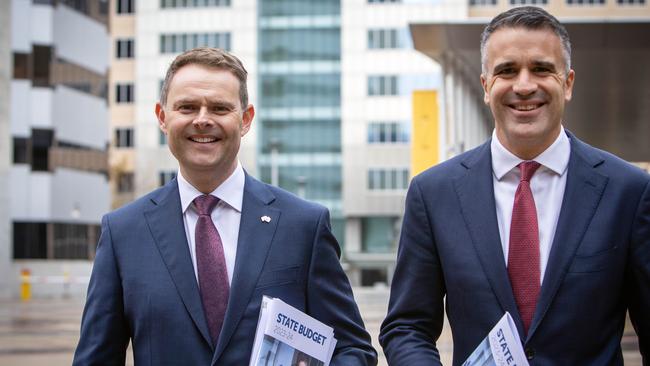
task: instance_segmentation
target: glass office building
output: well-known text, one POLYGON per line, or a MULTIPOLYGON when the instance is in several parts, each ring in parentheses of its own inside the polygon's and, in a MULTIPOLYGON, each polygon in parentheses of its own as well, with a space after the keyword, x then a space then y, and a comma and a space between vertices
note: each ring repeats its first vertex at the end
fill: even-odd
POLYGON ((325 205, 331 210, 333 230, 342 245, 344 228, 342 207, 341 130, 341 83, 340 60, 341 55, 340 0, 303 1, 297 0, 258 0, 258 110, 257 121, 259 129, 258 142, 258 166, 261 179, 293 192, 305 198, 325 205))

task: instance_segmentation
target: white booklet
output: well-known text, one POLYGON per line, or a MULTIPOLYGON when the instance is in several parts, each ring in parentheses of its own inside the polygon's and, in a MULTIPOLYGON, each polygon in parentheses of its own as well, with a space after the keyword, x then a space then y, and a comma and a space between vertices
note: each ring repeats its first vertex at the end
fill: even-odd
POLYGON ((332 328, 315 319, 277 298, 272 298, 264 296, 262 300, 259 318, 249 366, 328 366, 330 361, 337 341, 334 337, 334 332, 332 328))
POLYGON ((510 314, 506 312, 475 350, 461 366, 530 366, 525 356, 516 326, 510 314))

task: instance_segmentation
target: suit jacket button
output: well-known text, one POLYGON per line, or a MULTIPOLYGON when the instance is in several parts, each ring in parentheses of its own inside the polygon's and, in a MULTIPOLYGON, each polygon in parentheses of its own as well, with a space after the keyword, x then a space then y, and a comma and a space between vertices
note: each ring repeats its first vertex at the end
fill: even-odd
POLYGON ((530 347, 526 347, 525 352, 525 354, 528 360, 532 360, 535 356, 535 351, 534 349, 530 347))

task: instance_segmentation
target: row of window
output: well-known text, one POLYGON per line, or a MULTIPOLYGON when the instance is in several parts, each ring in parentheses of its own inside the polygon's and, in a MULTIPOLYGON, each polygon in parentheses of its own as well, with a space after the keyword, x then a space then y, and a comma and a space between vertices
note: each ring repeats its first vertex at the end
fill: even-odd
POLYGON ((160 8, 181 8, 204 7, 227 7, 231 6, 231 0, 160 0, 160 8))
POLYGON ((393 49, 404 48, 406 44, 406 34, 400 29, 369 29, 367 33, 367 47, 370 49, 393 49))
MULTIPOLYGON (((340 105, 340 74, 300 74, 296 75, 263 75, 261 82, 262 92, 266 97, 262 99, 262 107, 293 107, 300 106, 323 107, 340 105)), ((367 78, 367 96, 396 96, 401 94, 399 84, 400 80, 397 75, 372 75, 367 78)), ((115 103, 134 103, 134 83, 116 83, 115 88, 115 103)))
POLYGON ((134 146, 134 132, 133 128, 115 128, 115 139, 114 143, 115 147, 120 148, 128 148, 134 146))
POLYGON ((135 0, 115 0, 116 2, 116 10, 117 14, 130 14, 134 13, 135 9, 135 0))
POLYGON ((372 169, 368 170, 367 181, 367 188, 370 190, 380 191, 381 190, 405 190, 408 188, 409 180, 409 173, 408 169, 396 168, 394 169, 372 169))
POLYGON ((371 144, 392 143, 407 143, 410 139, 410 125, 406 122, 372 122, 368 124, 368 129, 367 142, 371 144))
POLYGON ((117 83, 115 86, 115 99, 116 103, 134 103, 134 87, 133 83, 117 83))
POLYGON ((231 35, 227 32, 215 33, 193 33, 171 34, 162 34, 160 37, 160 54, 176 53, 180 53, 196 47, 212 47, 227 50, 231 50, 231 35))
MULTIPOLYGON (((548 0, 509 0, 509 5, 548 5, 548 0)), ((581 5, 585 4, 592 5, 604 5, 606 2, 606 0, 566 0, 566 3, 570 5, 581 5)), ((497 5, 497 0, 469 0, 469 5, 497 5)), ((629 5, 646 4, 646 0, 616 0, 616 3, 620 5, 629 5)))
POLYGON ((374 75, 368 77, 367 92, 367 96, 390 96, 399 95, 398 82, 398 75, 374 75))
POLYGON ((82 259, 86 260, 94 258, 96 246, 99 237, 100 225, 35 222, 13 222, 13 259, 82 259))
POLYGON ((133 58, 135 55, 134 42, 133 38, 128 38, 126 39, 117 39, 115 47, 116 51, 116 58, 120 59, 123 58, 133 58))
MULTIPOLYGON (((119 174, 116 180, 116 189, 118 193, 133 193, 135 188, 135 176, 133 172, 123 172, 119 174)), ((161 171, 158 175, 158 182, 161 187, 166 184, 175 178, 176 178, 176 171, 161 171)))

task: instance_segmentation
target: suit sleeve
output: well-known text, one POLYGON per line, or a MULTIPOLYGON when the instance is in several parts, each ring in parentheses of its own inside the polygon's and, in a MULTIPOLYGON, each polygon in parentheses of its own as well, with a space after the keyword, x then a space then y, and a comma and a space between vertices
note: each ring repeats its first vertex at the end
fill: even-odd
POLYGON ((377 364, 377 354, 371 344, 370 336, 365 329, 348 280, 339 262, 340 250, 337 242, 330 229, 329 214, 327 210, 323 210, 318 221, 313 246, 307 286, 307 309, 308 313, 333 328, 338 341, 331 362, 331 366, 345 366, 366 365, 373 366, 377 364))
POLYGON ((396 266, 392 282, 388 313, 381 327, 379 338, 389 365, 428 366, 441 364, 436 342, 442 331, 444 314, 443 301, 445 291, 443 274, 437 252, 432 226, 426 211, 418 178, 413 181, 407 194, 405 213, 401 233, 396 266))
POLYGON ((650 181, 646 186, 638 207, 632 232, 632 238, 630 258, 630 264, 628 268, 628 279, 626 283, 628 286, 628 296, 630 317, 639 339, 639 348, 643 358, 643 365, 650 365, 650 252, 650 181))
POLYGON ((113 249, 110 226, 108 217, 104 216, 102 220, 102 230, 97 249, 81 324, 80 339, 74 356, 73 365, 124 365, 129 338, 129 333, 124 314, 121 282, 113 249))

